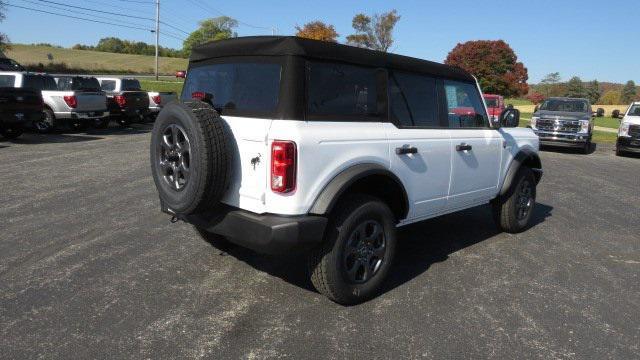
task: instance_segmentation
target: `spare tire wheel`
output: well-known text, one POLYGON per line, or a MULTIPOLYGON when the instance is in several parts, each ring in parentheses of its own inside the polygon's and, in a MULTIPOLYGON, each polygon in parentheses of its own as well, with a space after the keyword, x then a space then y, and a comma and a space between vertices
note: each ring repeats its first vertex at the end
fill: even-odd
POLYGON ((226 125, 214 108, 208 104, 200 101, 191 101, 182 103, 171 103, 164 107, 153 126, 150 153, 151 166, 153 178, 160 197, 166 207, 177 215, 187 215, 208 210, 217 205, 228 185, 231 154, 229 150, 226 125))

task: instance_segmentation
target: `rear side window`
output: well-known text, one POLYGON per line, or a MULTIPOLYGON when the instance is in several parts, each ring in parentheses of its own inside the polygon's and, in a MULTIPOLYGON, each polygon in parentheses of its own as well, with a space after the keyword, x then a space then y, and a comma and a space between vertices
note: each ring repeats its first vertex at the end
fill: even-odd
POLYGON ((135 79, 123 79, 122 82, 122 91, 137 91, 141 90, 141 86, 139 81, 135 79))
POLYGON ((114 91, 116 87, 116 81, 114 80, 103 80, 101 83, 101 89, 104 91, 114 91))
POLYGON ((489 127, 488 120, 482 99, 479 94, 478 90, 474 84, 454 81, 444 81, 445 92, 448 115, 449 128, 482 128, 489 127))
POLYGON ((392 72, 390 76, 389 86, 390 114, 393 122, 401 126, 418 127, 441 127, 437 115, 436 82, 434 78, 420 75, 398 72, 392 72))
POLYGON ((0 75, 0 87, 14 87, 15 85, 15 76, 13 75, 0 75))
POLYGON ((71 85, 71 78, 59 78, 57 84, 59 90, 61 90, 65 91, 72 90, 71 85))
POLYGON ((43 90, 44 88, 43 78, 42 76, 32 75, 27 75, 29 76, 24 76, 23 81, 22 87, 24 88, 28 88, 38 90, 43 90))
POLYGON ((335 120, 360 118, 364 120, 368 118, 375 119, 380 116, 377 104, 377 69, 358 66, 334 63, 314 62, 307 62, 307 114, 311 117, 321 117, 330 120, 335 120))
POLYGON ((281 65, 274 63, 257 63, 241 62, 239 63, 223 63, 200 66, 190 69, 187 78, 182 95, 183 100, 190 100, 196 92, 206 93, 215 108, 221 110, 222 114, 237 115, 271 116, 277 110, 280 89, 281 71, 281 65))

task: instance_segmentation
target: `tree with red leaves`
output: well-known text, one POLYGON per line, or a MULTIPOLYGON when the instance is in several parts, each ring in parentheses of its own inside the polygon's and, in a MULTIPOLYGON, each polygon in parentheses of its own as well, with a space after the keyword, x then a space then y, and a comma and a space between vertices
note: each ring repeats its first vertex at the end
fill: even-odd
POLYGON ((545 96, 543 94, 534 91, 534 92, 529 93, 526 97, 526 99, 530 100, 533 104, 539 104, 545 100, 545 96))
POLYGON ((483 91, 487 93, 498 94, 508 97, 519 97, 525 95, 528 91, 528 72, 522 63, 517 61, 517 56, 508 44, 502 40, 493 41, 489 40, 479 40, 459 43, 448 55, 445 61, 446 64, 460 67, 477 77, 483 91))

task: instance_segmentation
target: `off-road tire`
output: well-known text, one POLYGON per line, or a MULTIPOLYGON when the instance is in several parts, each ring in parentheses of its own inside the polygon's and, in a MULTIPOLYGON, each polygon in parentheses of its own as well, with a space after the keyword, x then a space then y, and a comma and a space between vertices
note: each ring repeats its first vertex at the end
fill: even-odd
POLYGON ((210 244, 218 250, 226 252, 232 249, 235 245, 227 240, 224 236, 209 232, 204 229, 194 226, 194 228, 197 232, 201 238, 210 244))
POLYGON ((524 231, 528 226, 535 208, 536 188, 536 182, 533 171, 530 168, 523 166, 518 171, 509 189, 504 195, 500 196, 492 202, 494 220, 497 226, 503 231, 509 233, 518 233, 524 231), (518 217, 518 207, 519 195, 526 181, 531 187, 531 206, 526 216, 520 220, 518 217))
POLYGON ((378 294, 390 268, 395 254, 396 240, 395 218, 389 207, 379 199, 368 195, 357 194, 347 197, 336 206, 336 210, 331 214, 322 244, 310 252, 308 260, 308 268, 311 282, 316 289, 331 300, 340 304, 349 305, 363 302, 378 294), (363 283, 354 283, 348 280, 344 263, 345 248, 353 233, 360 225, 370 219, 381 223, 386 248, 382 264, 369 280, 363 283))
POLYGON ((21 135, 23 134, 24 130, 21 126, 12 126, 10 127, 0 127, 0 135, 1 135, 5 138, 11 140, 15 139, 21 135))
POLYGON ((150 154, 152 173, 160 198, 169 209, 178 215, 185 215, 199 213, 212 209, 219 205, 220 200, 228 186, 231 170, 231 157, 232 152, 228 143, 230 135, 226 124, 213 107, 206 103, 199 101, 188 101, 190 102, 168 104, 158 117, 153 127, 150 154), (163 134, 169 127, 174 125, 183 128, 188 139, 190 148, 189 161, 189 178, 182 190, 177 190, 165 179, 159 162, 161 158, 161 142, 163 138, 163 134))

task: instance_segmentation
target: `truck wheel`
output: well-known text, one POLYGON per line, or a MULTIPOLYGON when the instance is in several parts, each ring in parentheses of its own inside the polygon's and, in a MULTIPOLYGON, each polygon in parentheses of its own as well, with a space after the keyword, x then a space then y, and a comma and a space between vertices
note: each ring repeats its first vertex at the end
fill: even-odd
POLYGON ((107 129, 109 125, 110 121, 109 117, 105 117, 105 118, 94 119, 92 123, 93 127, 97 129, 107 129))
POLYGON ((590 140, 586 142, 581 150, 583 154, 587 155, 590 154, 591 150, 592 144, 591 140, 590 140))
POLYGON ((309 257, 308 265, 312 284, 321 293, 333 301, 345 305, 359 303, 371 298, 379 292, 388 272, 395 254, 396 240, 395 218, 388 206, 377 198, 365 195, 353 195, 344 200, 331 216, 322 245, 312 251, 309 257))
POLYGON ((150 155, 152 173, 160 198, 169 209, 178 215, 186 215, 205 211, 217 206, 228 185, 231 167, 231 153, 228 142, 230 137, 224 121, 210 105, 199 101, 191 101, 182 103, 172 103, 166 106, 155 123, 152 132, 150 155))
POLYGON ((7 139, 11 140, 15 139, 21 135, 22 135, 24 131, 22 127, 20 126, 10 126, 12 127, 0 128, 0 134, 7 139))
POLYGON ((195 230, 197 231, 201 238, 219 250, 226 252, 233 248, 234 244, 230 242, 224 237, 220 235, 213 233, 209 232, 204 229, 194 226, 195 230))
POLYGON ((532 170, 527 167, 521 167, 512 183, 510 188, 505 195, 500 197, 493 202, 493 213, 495 222, 501 230, 510 233, 519 233, 526 229, 528 225, 535 207, 536 187, 536 181, 532 170))
POLYGON ((43 134, 50 133, 55 129, 56 123, 55 115, 51 109, 45 108, 43 112, 43 117, 39 120, 34 122, 33 125, 37 132, 43 134))
POLYGON ((78 132, 86 130, 87 126, 87 124, 85 121, 81 120, 72 120, 74 119, 70 120, 68 124, 71 131, 76 132, 78 132))

